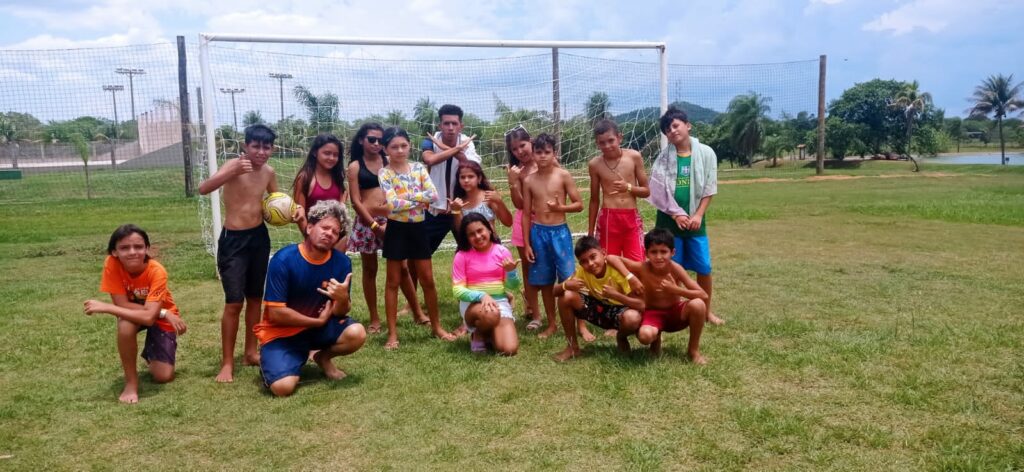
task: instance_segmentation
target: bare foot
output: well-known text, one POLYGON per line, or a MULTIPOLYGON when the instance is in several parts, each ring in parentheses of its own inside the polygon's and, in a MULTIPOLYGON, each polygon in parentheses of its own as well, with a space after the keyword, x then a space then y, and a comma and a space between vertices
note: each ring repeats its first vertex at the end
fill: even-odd
POLYGON ((337 368, 330 360, 321 355, 322 351, 320 351, 314 358, 314 360, 318 366, 322 369, 325 376, 330 379, 335 380, 339 380, 345 377, 347 374, 343 371, 337 368))
POLYGON ((651 354, 657 357, 660 357, 662 353, 662 337, 660 332, 657 337, 650 345, 650 350, 651 354))
POLYGON ((119 397, 119 402, 127 404, 133 404, 138 403, 137 385, 132 385, 126 384, 124 388, 119 397))
POLYGON ((455 330, 450 334, 454 335, 458 338, 463 336, 467 334, 468 333, 468 329, 466 325, 462 324, 455 330))
POLYGON ((403 306, 403 308, 398 311, 396 315, 401 316, 408 314, 412 312, 410 305, 407 302, 407 304, 403 306))
POLYGON ((722 325, 726 322, 725 321, 714 314, 715 313, 710 312, 707 315, 707 322, 713 325, 722 325))
POLYGON ((607 337, 613 337, 617 336, 618 332, 618 330, 614 329, 609 329, 604 331, 604 336, 607 337))
POLYGON ((592 342, 596 340, 596 336, 590 332, 587 328, 583 328, 579 333, 582 338, 585 342, 592 342))
POLYGON ((229 383, 233 382, 233 364, 229 364, 225 365, 222 365, 221 369, 217 376, 216 375, 215 381, 219 383, 229 383))
POLYGON ((694 364, 701 365, 707 365, 707 360, 699 351, 697 352, 688 353, 689 358, 694 364))
POLYGON ((388 351, 393 351, 398 349, 399 347, 399 341, 396 339, 388 339, 384 345, 383 348, 388 351))
POLYGON ((569 360, 573 359, 581 355, 581 352, 578 348, 574 349, 571 347, 567 347, 566 349, 560 352, 554 356, 554 360, 558 362, 565 362, 569 360))
POLYGON ((248 366, 260 366, 260 355, 257 353, 253 353, 251 354, 246 354, 243 359, 243 365, 248 366))
POLYGON ((627 336, 617 336, 616 341, 617 339, 617 350, 621 353, 628 353, 632 350, 627 336))
POLYGON ((375 324, 373 323, 372 322, 369 326, 368 331, 370 334, 379 334, 381 331, 381 326, 379 322, 375 324))
POLYGON ((557 327, 553 325, 549 325, 549 327, 543 331, 538 334, 538 338, 543 339, 545 339, 551 336, 557 332, 557 327))
POLYGON ((434 336, 445 341, 452 342, 456 340, 457 336, 442 329, 440 330, 432 332, 434 336))
POLYGON ((429 325, 430 323, 430 318, 425 315, 420 318, 416 318, 415 317, 414 322, 419 325, 429 325))

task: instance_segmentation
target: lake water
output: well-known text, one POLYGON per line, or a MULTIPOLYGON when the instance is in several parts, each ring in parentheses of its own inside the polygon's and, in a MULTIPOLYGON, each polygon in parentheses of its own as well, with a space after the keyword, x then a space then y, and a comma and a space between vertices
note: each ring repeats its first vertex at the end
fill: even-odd
MULTIPOLYGON (((920 159, 920 163, 953 164, 989 164, 996 165, 1000 164, 1000 153, 994 153, 964 154, 947 155, 931 158, 924 158, 920 159)), ((1017 152, 1007 152, 1006 154, 1009 161, 1009 165, 1024 165, 1024 154, 1017 152)))

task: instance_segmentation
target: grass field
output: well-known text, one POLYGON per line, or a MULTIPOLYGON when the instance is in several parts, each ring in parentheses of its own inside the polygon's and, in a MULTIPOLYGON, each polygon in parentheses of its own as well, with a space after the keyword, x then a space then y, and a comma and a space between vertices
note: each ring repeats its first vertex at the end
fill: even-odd
MULTIPOLYGON (((1024 168, 943 165, 940 173, 911 174, 909 163, 875 162, 829 170, 830 180, 808 180, 814 169, 794 168, 785 174, 723 169, 722 183, 708 216, 716 278, 716 309, 729 323, 706 329, 702 347, 711 364, 700 368, 685 362, 685 335, 668 335, 664 358, 653 359, 641 348, 623 357, 605 337, 586 347, 587 356, 569 364, 555 364, 549 357, 565 345, 562 337, 541 341, 523 331, 519 357, 471 357, 465 338, 451 345, 431 339, 408 318, 400 320, 401 350, 385 353, 382 334, 371 338, 363 350, 338 362, 350 375, 340 382, 325 381, 310 363, 296 396, 275 400, 261 387, 257 368, 242 368, 230 386, 213 383, 219 357, 220 286, 198 234, 196 201, 182 198, 180 178, 169 172, 141 174, 148 183, 127 201, 117 174, 97 172, 98 198, 86 202, 83 188, 36 179, 0 183, 0 356, 0 470, 128 469, 533 470, 1024 470, 1024 185, 1024 168), (171 278, 171 288, 191 329, 179 344, 177 380, 157 386, 143 373, 140 404, 124 406, 115 401, 122 385, 111 316, 83 317, 82 300, 102 296, 97 290, 106 238, 117 224, 131 221, 147 229, 171 278)), ((449 253, 434 261, 446 326, 456 325, 457 305, 450 295, 449 253)), ((366 319, 361 296, 355 296, 355 317, 366 319)))

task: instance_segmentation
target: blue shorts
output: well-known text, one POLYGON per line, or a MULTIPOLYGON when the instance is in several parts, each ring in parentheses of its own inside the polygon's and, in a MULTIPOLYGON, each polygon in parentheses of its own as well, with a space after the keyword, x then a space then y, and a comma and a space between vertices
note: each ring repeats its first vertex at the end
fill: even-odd
POLYGON ((298 376, 303 365, 307 362, 310 351, 315 350, 327 349, 334 345, 346 328, 357 322, 351 317, 342 318, 332 317, 323 327, 306 329, 296 335, 274 339, 268 343, 261 346, 260 355, 260 365, 265 384, 268 386, 280 379, 290 376, 298 376))
POLYGON ((696 236, 683 238, 676 235, 675 239, 675 252, 673 260, 683 266, 686 270, 693 271, 702 276, 711 274, 712 270, 711 260, 708 240, 707 236, 696 236))
POLYGON ((552 226, 535 223, 531 225, 530 243, 536 260, 530 267, 528 277, 529 284, 535 286, 544 286, 562 282, 574 274, 576 262, 573 253, 573 245, 571 233, 566 223, 552 226))

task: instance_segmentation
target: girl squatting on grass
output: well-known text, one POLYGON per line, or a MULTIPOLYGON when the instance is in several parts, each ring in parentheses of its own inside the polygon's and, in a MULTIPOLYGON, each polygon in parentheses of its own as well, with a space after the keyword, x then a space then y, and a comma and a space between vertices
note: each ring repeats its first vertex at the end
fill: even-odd
POLYGON ((503 247, 486 217, 479 213, 471 213, 462 218, 457 235, 458 250, 452 262, 453 293, 459 301, 461 315, 471 334, 471 351, 475 353, 487 352, 488 347, 492 347, 500 354, 510 356, 517 354, 519 342, 517 335, 514 316, 506 292, 517 290, 521 287, 521 281, 516 272, 517 263, 507 249, 503 247))
POLYGON ((125 386, 118 399, 124 403, 137 403, 139 384, 136 356, 138 351, 137 333, 145 329, 146 336, 142 357, 147 361, 149 370, 155 383, 165 383, 174 380, 177 336, 185 333, 187 328, 167 286, 168 277, 165 268, 149 256, 150 242, 147 232, 132 224, 126 224, 116 229, 110 237, 99 290, 111 296, 112 304, 90 299, 84 302, 84 314, 106 313, 117 317, 117 345, 125 378, 125 386))

